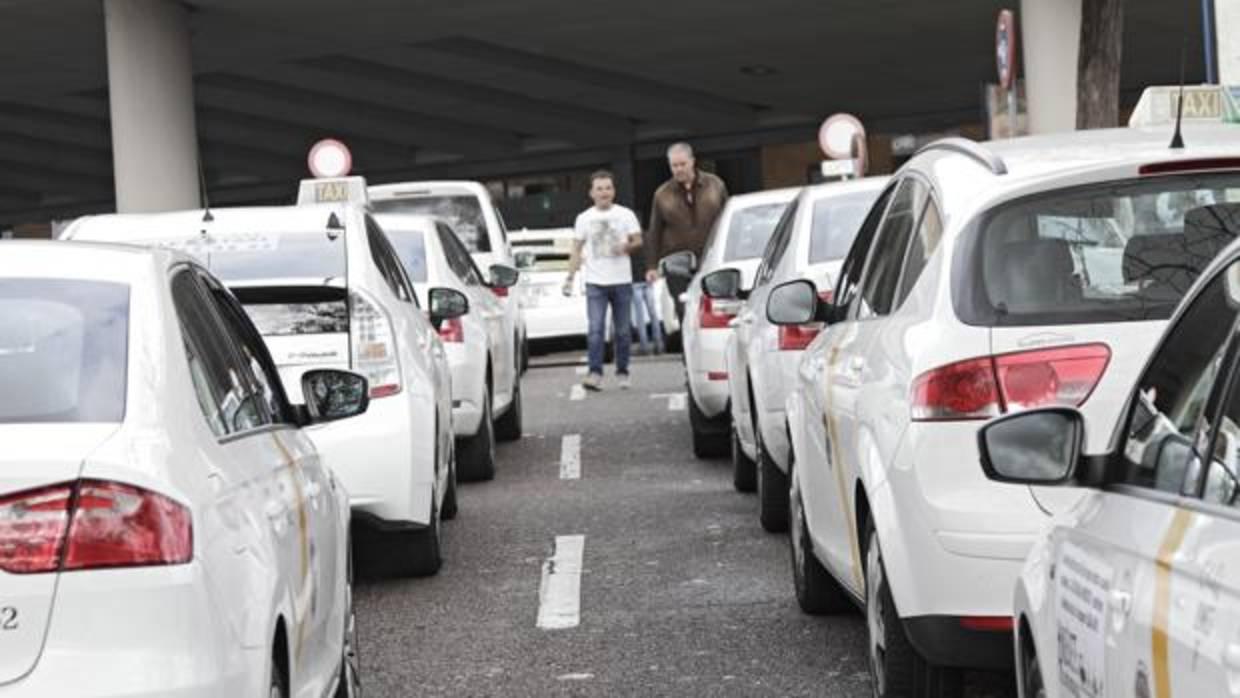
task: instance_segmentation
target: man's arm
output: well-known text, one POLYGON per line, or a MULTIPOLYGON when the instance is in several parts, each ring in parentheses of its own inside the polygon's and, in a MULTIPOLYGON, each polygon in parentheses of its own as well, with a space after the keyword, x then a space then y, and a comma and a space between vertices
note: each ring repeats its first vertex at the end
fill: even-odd
POLYGON ((580 269, 582 262, 582 252, 584 245, 584 241, 580 240, 573 240, 568 267, 568 279, 571 280, 580 269))
POLYGON ((658 191, 652 199, 650 221, 646 235, 648 241, 646 258, 647 268, 647 281, 653 283, 657 278, 658 255, 660 248, 661 238, 665 228, 665 224, 658 205, 658 191))

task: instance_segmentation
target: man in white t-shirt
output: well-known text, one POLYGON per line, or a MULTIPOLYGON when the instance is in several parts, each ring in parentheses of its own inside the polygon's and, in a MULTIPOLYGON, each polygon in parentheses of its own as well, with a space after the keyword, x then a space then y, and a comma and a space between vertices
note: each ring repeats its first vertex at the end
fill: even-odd
POLYGON ((629 388, 630 320, 632 291, 631 252, 640 248, 642 243, 640 223, 632 210, 615 203, 614 175, 601 169, 591 175, 590 197, 595 205, 579 214, 575 223, 574 242, 564 289, 566 294, 570 292, 575 273, 582 268, 587 291, 588 339, 589 371, 582 385, 591 390, 602 389, 605 322, 609 305, 613 320, 617 381, 620 388, 629 388))

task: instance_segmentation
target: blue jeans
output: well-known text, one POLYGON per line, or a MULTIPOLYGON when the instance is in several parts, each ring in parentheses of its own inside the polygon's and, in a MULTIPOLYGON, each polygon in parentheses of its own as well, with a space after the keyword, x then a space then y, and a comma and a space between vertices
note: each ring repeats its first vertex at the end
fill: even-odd
POLYGON ((604 355, 605 333, 604 325, 609 304, 613 320, 613 340, 615 344, 616 375, 628 375, 631 339, 630 322, 630 311, 632 300, 632 285, 628 283, 612 285, 599 285, 587 283, 588 347, 589 373, 602 376, 604 355))
POLYGON ((636 327, 641 348, 644 353, 649 353, 651 347, 650 336, 652 331, 655 350, 660 353, 665 352, 665 347, 662 326, 657 314, 656 303, 650 284, 646 282, 633 282, 633 316, 636 327), (650 332, 647 328, 648 323, 654 327, 650 332))

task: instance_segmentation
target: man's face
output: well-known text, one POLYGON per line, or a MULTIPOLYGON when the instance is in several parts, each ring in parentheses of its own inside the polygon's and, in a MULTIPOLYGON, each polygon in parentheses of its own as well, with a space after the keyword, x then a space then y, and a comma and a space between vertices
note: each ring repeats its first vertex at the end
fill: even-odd
POLYGON ((695 159, 684 152, 680 150, 673 150, 668 156, 669 165, 673 178, 682 185, 690 183, 693 179, 695 168, 695 159))
POLYGON ((615 199, 615 189, 614 184, 610 178, 598 178, 593 181, 590 192, 591 199, 596 206, 600 208, 606 208, 612 205, 615 199))

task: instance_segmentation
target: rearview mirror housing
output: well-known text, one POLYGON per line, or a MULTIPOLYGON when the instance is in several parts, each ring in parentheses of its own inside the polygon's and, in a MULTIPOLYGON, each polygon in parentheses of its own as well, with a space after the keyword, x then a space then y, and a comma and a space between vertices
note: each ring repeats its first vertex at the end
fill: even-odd
POLYGON ((1076 409, 1064 407, 1052 407, 1027 411, 1000 417, 986 424, 978 432, 978 444, 982 467, 987 477, 993 481, 1014 484, 1046 486, 1074 484, 1085 433, 1083 416, 1076 409))
POLYGON ((695 253, 688 251, 681 251, 666 256, 659 261, 659 268, 664 277, 677 278, 687 281, 692 278, 697 268, 697 259, 695 253))
POLYGON ((768 320, 775 325, 802 325, 821 320, 820 302, 815 285, 808 280, 800 279, 781 284, 775 287, 768 296, 766 310, 768 320))
POLYGON ((301 377, 302 389, 306 404, 306 410, 312 423, 323 423, 357 416, 367 411, 369 403, 369 391, 367 378, 351 372, 331 369, 317 369, 305 372, 301 377))
POLYGON ((520 276, 520 271, 513 267, 501 264, 494 264, 489 267, 490 281, 489 285, 493 288, 510 288, 514 286, 518 283, 520 276))
POLYGON ((466 315, 470 309, 469 301, 465 294, 455 289, 443 287, 431 288, 428 295, 429 315, 432 322, 436 327, 444 320, 456 318, 466 315))
POLYGON ((742 294, 741 283, 741 274, 739 270, 732 268, 724 268, 706 275, 701 279, 701 289, 706 296, 715 299, 735 300, 741 298, 742 294))

